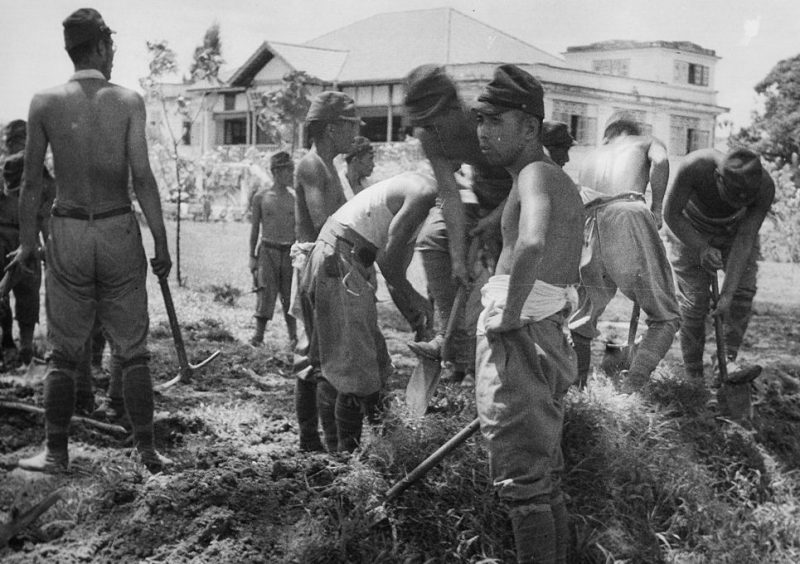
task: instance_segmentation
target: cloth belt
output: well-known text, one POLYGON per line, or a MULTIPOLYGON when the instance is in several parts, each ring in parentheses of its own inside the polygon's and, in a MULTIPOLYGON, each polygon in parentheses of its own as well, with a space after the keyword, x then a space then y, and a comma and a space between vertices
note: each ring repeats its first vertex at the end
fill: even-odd
POLYGON ((268 248, 281 251, 289 251, 294 243, 277 243, 269 241, 262 239, 260 243, 261 247, 268 248))
POLYGON ((98 213, 88 212, 82 209, 62 209, 55 206, 52 211, 52 216, 57 217, 74 219, 88 221, 98 220, 126 214, 133 211, 130 206, 126 206, 98 213))
POLYGON ((335 221, 329 221, 320 233, 318 240, 325 242, 336 248, 345 252, 352 256, 352 258, 365 267, 370 268, 373 264, 377 255, 378 248, 364 237, 348 226, 343 225, 335 221))
POLYGON ((611 196, 606 196, 595 198, 585 203, 585 210, 588 211, 602 207, 620 201, 628 201, 632 202, 637 201, 644 203, 646 203, 644 195, 640 193, 631 192, 627 192, 611 196))

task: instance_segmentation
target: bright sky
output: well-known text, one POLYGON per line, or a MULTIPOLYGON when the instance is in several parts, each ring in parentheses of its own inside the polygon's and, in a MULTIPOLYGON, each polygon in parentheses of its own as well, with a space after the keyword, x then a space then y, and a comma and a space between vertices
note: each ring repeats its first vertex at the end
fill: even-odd
MULTIPOLYGON (((115 34, 117 49, 112 81, 138 90, 138 78, 147 74, 146 40, 165 39, 177 53, 181 70, 186 73, 194 48, 201 43, 205 30, 215 21, 220 24, 223 54, 228 72, 240 66, 263 40, 300 43, 376 13, 449 6, 558 56, 570 46, 611 39, 691 41, 718 53, 716 85, 719 105, 732 108, 729 117, 738 126, 746 125, 757 102, 753 87, 780 60, 800 53, 797 35, 800 18, 800 0, 552 0, 440 0, 301 0, 0 0, 3 16, 0 26, 0 51, 4 65, 4 78, 0 83, 0 122, 25 116, 32 93, 66 80, 73 70, 64 50, 61 21, 74 10, 88 5, 99 10, 115 34)), ((386 30, 407 35, 412 42, 414 30, 386 30)))

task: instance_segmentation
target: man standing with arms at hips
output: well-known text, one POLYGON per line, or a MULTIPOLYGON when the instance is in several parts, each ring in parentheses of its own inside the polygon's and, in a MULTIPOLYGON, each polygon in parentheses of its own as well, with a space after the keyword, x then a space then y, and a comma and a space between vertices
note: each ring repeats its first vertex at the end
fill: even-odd
POLYGON ((296 320, 289 312, 292 276, 290 249, 294 241, 295 224, 294 219, 295 198, 288 189, 294 182, 294 164, 290 155, 284 151, 273 154, 270 160, 270 167, 273 178, 273 185, 257 193, 252 200, 252 224, 249 245, 250 254, 249 267, 254 279, 257 298, 255 317, 256 321, 256 330, 250 345, 257 346, 263 345, 264 333, 268 322, 272 317, 276 300, 279 294, 290 341, 290 350, 294 351, 297 341, 296 320))
MULTIPOLYGON (((728 362, 735 361, 750 318, 753 298, 756 292, 757 264, 759 253, 758 232, 774 200, 775 190, 773 179, 762 168, 759 155, 747 149, 735 149, 726 155, 713 149, 702 149, 689 154, 681 164, 665 199, 664 216, 668 227, 671 246, 671 259, 678 285, 682 322, 679 335, 685 370, 689 376, 701 378, 703 374, 703 354, 705 342, 705 323, 710 304, 710 282, 718 269, 726 272, 714 315, 723 317, 726 326, 725 337, 728 362)), ((729 373, 737 370, 729 366, 729 373)))
POLYGON ((680 324, 680 317, 672 275, 664 246, 658 232, 661 222, 661 208, 669 174, 669 162, 664 144, 652 137, 641 135, 639 127, 631 115, 620 112, 611 117, 606 126, 603 143, 587 156, 580 169, 579 182, 587 216, 584 234, 585 241, 581 263, 580 305, 569 322, 578 357, 579 383, 585 385, 590 365, 591 342, 597 331, 597 322, 618 289, 645 312, 648 329, 632 357, 630 367, 622 386, 629 391, 637 391, 646 385, 652 372, 668 351, 680 324), (652 201, 648 210, 644 196, 648 183, 651 187, 652 201))
POLYGON ((31 102, 26 153, 25 183, 20 196, 20 249, 13 262, 27 268, 35 260, 37 212, 42 191, 42 165, 48 144, 52 147, 57 184, 48 243, 46 280, 48 335, 52 348, 52 366, 46 376, 44 388, 46 447, 41 455, 19 461, 20 468, 47 472, 65 470, 68 465, 68 430, 75 403, 75 376, 97 315, 123 365, 124 405, 133 427, 134 441, 143 463, 152 472, 160 471, 166 461, 155 451, 153 437, 153 394, 146 342, 149 325, 146 288, 147 261, 138 224, 132 210, 128 192, 128 175, 155 242, 155 256, 151 261, 153 272, 160 278, 168 276, 171 265, 158 190, 149 164, 145 133, 145 108, 141 95, 109 82, 114 56, 112 32, 95 9, 79 9, 63 21, 65 47, 77 71, 67 83, 36 94, 31 102))
POLYGON ((294 370, 296 377, 295 403, 300 435, 300 449, 306 451, 324 451, 319 435, 316 379, 319 373, 319 366, 312 365, 305 354, 309 346, 308 339, 313 329, 313 311, 308 304, 297 298, 298 281, 308 255, 311 251, 322 227, 329 217, 346 202, 341 182, 333 162, 335 157, 350 150, 361 123, 352 98, 342 92, 326 91, 315 96, 308 111, 306 120, 311 149, 298 163, 295 181, 295 225, 296 243, 291 250, 295 275, 293 282, 291 313, 302 317, 305 335, 298 347, 294 362, 294 370))
POLYGON ((352 146, 345 156, 346 167, 339 174, 340 179, 346 199, 349 200, 364 189, 366 180, 372 173, 375 167, 374 156, 374 150, 368 138, 361 136, 355 136, 352 146))
POLYGON ((512 64, 496 68, 493 80, 482 90, 477 108, 479 146, 491 163, 504 166, 515 182, 502 215, 503 248, 494 275, 482 290, 484 309, 479 320, 476 365, 476 399, 482 432, 488 441, 491 475, 501 498, 509 505, 518 563, 544 563, 565 562, 568 537, 567 513, 560 487, 563 460, 561 449, 564 410, 562 397, 577 377, 576 356, 566 333, 566 317, 577 300, 578 270, 582 245, 583 209, 578 190, 568 176, 545 156, 541 142, 544 110, 542 87, 536 79, 512 64))

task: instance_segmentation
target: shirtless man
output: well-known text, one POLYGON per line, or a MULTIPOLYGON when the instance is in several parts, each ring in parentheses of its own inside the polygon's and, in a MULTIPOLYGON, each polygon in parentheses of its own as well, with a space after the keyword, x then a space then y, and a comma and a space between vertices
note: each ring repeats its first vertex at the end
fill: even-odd
POLYGON ((319 366, 312 365, 305 353, 309 345, 308 338, 313 329, 313 313, 309 305, 298 297, 298 281, 307 257, 323 225, 331 215, 346 202, 342 185, 333 162, 337 155, 347 153, 351 148, 361 122, 352 99, 342 92, 328 91, 319 94, 313 99, 306 118, 311 149, 298 163, 295 179, 295 228, 296 242, 292 250, 293 264, 295 271, 292 287, 291 312, 303 320, 304 332, 297 349, 294 361, 294 370, 297 377, 295 398, 300 438, 300 449, 307 451, 324 451, 318 432, 317 395, 316 379, 319 373, 319 366))
MULTIPOLYGON (((475 117, 460 99, 455 84, 441 66, 423 65, 413 70, 406 78, 405 104, 414 133, 431 165, 438 185, 439 199, 420 232, 417 244, 426 273, 428 289, 434 300, 439 330, 432 341, 408 344, 416 354, 437 360, 441 357, 443 338, 457 290, 454 279, 461 284, 467 284, 475 265, 466 263, 465 242, 471 238, 479 238, 490 263, 495 263, 501 246, 500 221, 504 203, 512 184, 510 176, 501 166, 492 165, 481 152, 475 132, 476 124, 475 117), (474 172, 470 195, 457 180, 454 163, 471 165, 474 172), (462 195, 468 195, 472 205, 462 203, 462 195)), ((467 299, 464 315, 453 338, 454 359, 455 379, 462 379, 474 369, 475 324, 480 308, 480 297, 476 287, 467 299)))
POLYGON ((128 194, 128 175, 155 242, 155 256, 150 262, 157 277, 167 277, 171 267, 158 190, 149 164, 145 133, 145 108, 141 95, 109 82, 114 56, 112 32, 95 9, 79 9, 63 21, 65 47, 77 71, 67 83, 36 94, 31 102, 26 153, 25 182, 20 195, 20 248, 12 263, 28 268, 35 259, 36 237, 36 216, 42 191, 42 166, 48 144, 52 148, 57 184, 48 243, 46 279, 48 334, 53 353, 44 388, 46 447, 42 454, 18 462, 26 470, 51 471, 65 470, 68 465, 68 430, 75 403, 75 370, 81 361, 97 315, 123 363, 124 402, 133 427, 134 443, 144 464, 152 473, 161 469, 165 461, 155 450, 153 442, 153 394, 146 343, 149 323, 145 280, 147 263, 140 232, 128 194))
POLYGON ((377 416, 379 395, 392 371, 391 361, 377 322, 374 263, 378 264, 386 281, 405 302, 423 304, 427 301, 416 292, 405 275, 413 253, 413 242, 419 227, 435 201, 436 187, 433 178, 418 173, 406 172, 368 187, 332 215, 321 231, 302 276, 300 292, 313 311, 314 326, 311 332, 309 355, 313 364, 322 368, 318 382, 318 407, 328 450, 351 452, 360 442, 364 413, 373 422, 377 416))
POLYGON ((535 78, 512 64, 496 68, 493 80, 482 90, 476 110, 478 121, 477 132, 481 149, 491 163, 505 166, 515 182, 502 215, 503 245, 495 274, 483 289, 484 308, 478 323, 476 398, 482 433, 488 441, 492 477, 501 498, 509 504, 518 563, 565 562, 568 537, 567 514, 559 483, 564 464, 560 447, 563 425, 563 396, 577 377, 576 355, 563 331, 570 308, 576 303, 584 216, 579 192, 568 176, 545 156, 541 143, 544 108, 542 87, 535 78))
POLYGON ((263 342, 266 325, 273 315, 276 298, 280 297, 292 351, 297 343, 296 320, 289 312, 292 276, 290 249, 294 241, 294 228, 295 198, 289 190, 293 183, 294 173, 294 164, 290 155, 284 151, 273 154, 269 163, 274 182, 272 186, 257 193, 252 200, 252 223, 249 244, 250 256, 249 267, 254 279, 257 295, 256 311, 254 316, 256 320, 256 330, 250 344, 259 347, 263 342))
MULTIPOLYGON (((726 155, 710 148, 689 153, 681 164, 666 195, 664 213, 671 245, 670 259, 677 279, 682 320, 679 336, 685 369, 689 376, 702 377, 706 318, 710 303, 710 279, 719 270, 726 272, 719 299, 713 314, 723 317, 726 326, 725 337, 728 361, 735 361, 749 321, 756 285, 759 248, 758 232, 774 200, 775 190, 773 179, 761 168, 760 156, 746 149, 736 149, 726 155)), ((737 370, 729 366, 729 373, 737 370)))
POLYGON ((356 136, 350 149, 345 156, 346 167, 339 173, 346 199, 349 200, 356 194, 363 190, 366 186, 365 181, 371 175, 375 167, 374 156, 374 150, 368 138, 361 136, 356 136))
POLYGON ((639 126, 631 116, 618 112, 606 124, 603 144, 588 156, 581 167, 579 179, 587 216, 584 234, 585 242, 581 264, 580 306, 569 322, 579 361, 579 383, 585 385, 590 365, 590 343, 597 333, 597 321, 618 289, 646 313, 648 329, 633 355, 628 372, 624 375, 623 386, 627 391, 637 391, 646 385, 652 372, 669 349, 680 324, 680 316, 671 272, 665 249, 658 232, 661 221, 661 207, 669 173, 669 164, 665 146, 653 137, 640 135, 639 126), (649 182, 653 195, 649 210, 643 197, 649 182))

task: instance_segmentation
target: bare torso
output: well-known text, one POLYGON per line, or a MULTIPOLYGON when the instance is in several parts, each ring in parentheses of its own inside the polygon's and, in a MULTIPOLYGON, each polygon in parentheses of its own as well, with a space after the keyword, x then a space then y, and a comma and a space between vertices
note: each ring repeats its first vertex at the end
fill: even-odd
POLYGON ((296 237, 299 242, 312 242, 316 240, 320 229, 325 220, 347 202, 339 176, 332 164, 328 166, 313 149, 298 162, 295 187, 296 193, 296 237))
POLYGON ((607 144, 601 145, 594 150, 583 162, 579 176, 579 183, 590 188, 608 195, 615 195, 628 192, 645 193, 649 180, 650 163, 648 155, 653 138, 645 136, 628 136, 617 137, 607 144))
POLYGON ((127 144, 132 105, 136 102, 135 93, 101 79, 94 78, 69 82, 39 94, 43 100, 42 125, 44 133, 53 150, 55 174, 58 179, 56 195, 57 201, 63 205, 97 211, 112 209, 129 203, 128 189, 129 167, 127 144))
POLYGON ((579 280, 579 267, 583 237, 584 210, 576 185, 555 163, 535 162, 525 168, 536 167, 537 177, 544 180, 537 186, 531 186, 526 180, 528 176, 524 168, 510 193, 502 217, 503 248, 496 269, 496 274, 510 274, 512 266, 515 247, 520 235, 520 190, 539 193, 549 205, 546 241, 542 257, 537 269, 537 279, 550 284, 563 285, 577 284, 579 280))
POLYGON ((261 238, 271 243, 290 244, 294 242, 295 226, 294 216, 295 212, 295 197, 285 188, 273 189, 263 191, 255 195, 254 206, 259 206, 261 238))

